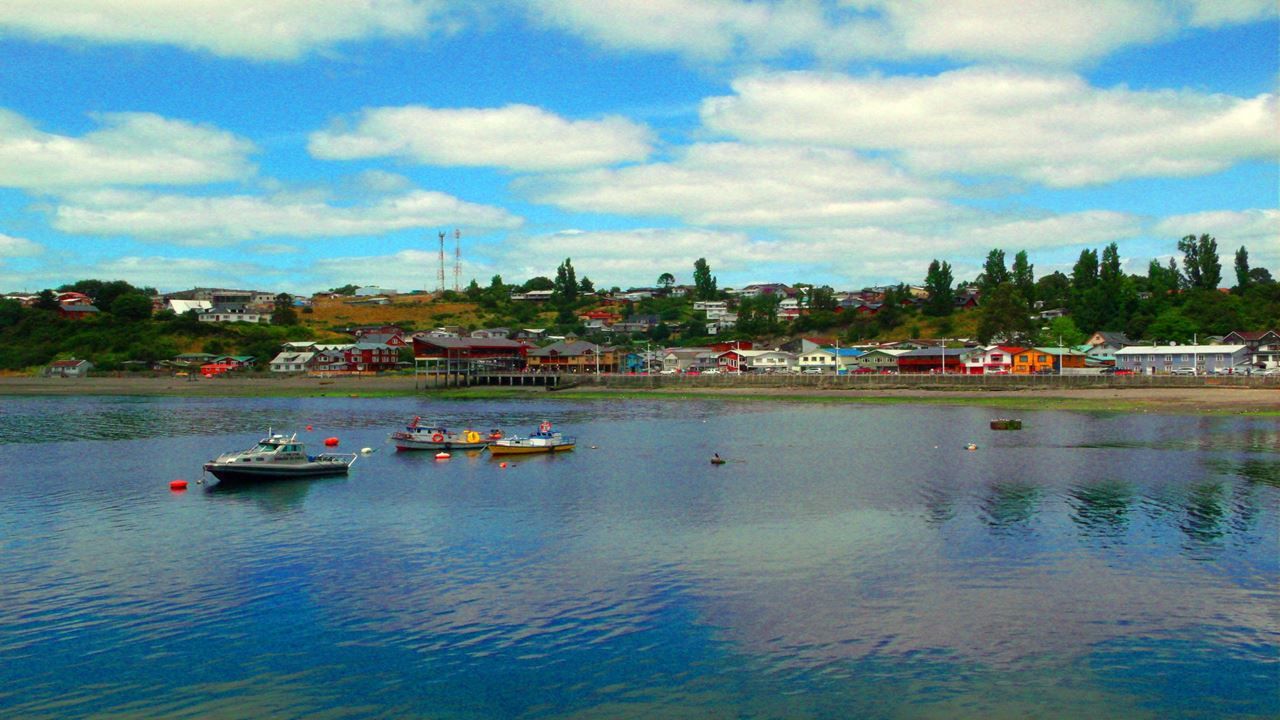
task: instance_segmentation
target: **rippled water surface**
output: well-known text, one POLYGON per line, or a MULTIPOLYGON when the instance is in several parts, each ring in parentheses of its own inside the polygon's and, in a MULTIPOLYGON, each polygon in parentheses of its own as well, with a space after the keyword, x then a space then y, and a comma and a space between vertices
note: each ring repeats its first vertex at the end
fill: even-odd
POLYGON ((1274 419, 1035 412, 1022 414, 1024 431, 991 432, 986 409, 768 403, 503 401, 437 403, 418 399, 0 399, 0 716, 25 718, 388 717, 1036 717, 1193 718, 1280 717, 1280 424, 1274 419), (318 440, 337 435, 344 450, 375 448, 344 477, 229 489, 196 484, 202 460, 251 445, 269 426, 318 440), (436 461, 430 454, 394 453, 385 435, 416 414, 453 425, 526 431, 545 417, 580 440, 575 453, 513 460, 506 468, 483 454, 436 461), (167 489, 177 477, 193 481, 185 494, 167 489), (713 451, 730 461, 710 466, 713 451))

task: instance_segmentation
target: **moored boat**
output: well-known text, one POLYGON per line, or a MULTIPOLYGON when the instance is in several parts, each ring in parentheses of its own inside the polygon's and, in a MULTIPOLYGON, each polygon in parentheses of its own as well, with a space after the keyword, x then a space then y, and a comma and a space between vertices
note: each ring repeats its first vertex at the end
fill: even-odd
POLYGON ((458 431, 452 431, 441 426, 422 425, 420 417, 416 417, 402 430, 394 432, 390 436, 398 451, 423 450, 445 451, 458 450, 478 450, 503 437, 503 433, 496 429, 484 433, 469 429, 458 431))
POLYGON ((223 482, 306 478, 345 475, 358 456, 354 453, 327 453, 311 456, 306 453, 305 444, 294 436, 270 433, 253 447, 246 450, 221 454, 216 458, 203 464, 202 469, 223 482))
POLYGON ((576 443, 575 438, 564 436, 561 432, 553 430, 551 423, 544 421, 539 427, 537 431, 526 437, 516 436, 507 437, 493 441, 489 446, 489 452, 495 456, 544 453, 550 453, 573 450, 576 443))

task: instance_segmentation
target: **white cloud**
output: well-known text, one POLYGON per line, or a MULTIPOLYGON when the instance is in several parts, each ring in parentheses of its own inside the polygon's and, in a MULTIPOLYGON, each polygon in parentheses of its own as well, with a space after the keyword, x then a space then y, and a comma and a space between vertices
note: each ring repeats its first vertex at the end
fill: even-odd
POLYGON ((933 58, 1068 65, 1090 62, 1124 47, 1170 38, 1187 25, 1212 26, 1258 20, 1275 15, 1275 5, 1265 0, 1176 0, 1168 3, 1157 0, 1021 0, 1013 4, 1004 0, 845 0, 839 3, 816 0, 704 0, 695 4, 680 0, 526 0, 535 12, 535 19, 613 49, 674 53, 698 61, 751 60, 768 59, 785 53, 806 52, 824 60, 933 58))
POLYGON ((255 168, 246 158, 254 149, 253 144, 226 131, 147 113, 106 113, 95 116, 104 128, 76 137, 41 132, 17 114, 0 109, 0 186, 39 190, 106 184, 128 185, 151 184, 195 184, 238 179, 252 174, 255 168))
POLYGON ((1243 245, 1248 249, 1251 267, 1266 267, 1275 275, 1280 275, 1280 209, 1252 209, 1239 211, 1208 211, 1167 217, 1155 225, 1154 232, 1168 238, 1170 247, 1179 239, 1188 235, 1210 234, 1217 242, 1220 257, 1228 274, 1236 250, 1243 245))
MULTIPOLYGON (((351 283, 394 289, 402 292, 421 289, 434 290, 437 286, 438 255, 434 252, 421 250, 403 250, 389 255, 336 257, 317 260, 306 272, 308 280, 316 289, 339 286, 351 283)), ((487 279, 495 272, 482 265, 474 264, 469 260, 464 262, 460 274, 462 287, 468 285, 474 276, 483 285, 488 285, 487 279)), ((445 270, 447 287, 453 288, 453 266, 451 257, 445 270)))
POLYGON ((54 211, 53 226, 63 232, 102 236, 123 235, 145 240, 164 240, 196 245, 274 237, 340 237, 382 234, 406 229, 460 226, 491 229, 519 227, 521 219, 500 208, 469 203, 439 192, 417 191, 383 199, 370 205, 337 206, 309 198, 238 196, 197 197, 126 191, 99 191, 68 197, 54 211))
POLYGON ((692 3, 682 0, 648 0, 641 2, 626 0, 529 0, 537 21, 580 35, 611 48, 677 53, 701 60, 721 60, 743 51, 757 55, 772 56, 782 51, 806 46, 830 28, 815 2, 740 2, 736 0, 702 0, 692 3))
POLYGON ((1190 21, 1191 26, 1212 28, 1224 25, 1257 21, 1275 17, 1280 11, 1280 6, 1273 0, 1191 0, 1192 11, 1190 21))
POLYGON ((1275 157, 1279 151, 1276 96, 1267 93, 1250 99, 1188 91, 1140 91, 1093 88, 1076 75, 972 67, 929 77, 854 78, 842 75, 801 72, 766 74, 742 78, 733 84, 736 95, 705 99, 702 109, 703 122, 712 129, 754 142, 784 142, 900 152, 903 162, 915 170, 933 173, 1005 174, 1057 187, 1079 186, 1137 177, 1200 175, 1215 172, 1247 159, 1275 157))
POLYGON ((143 43, 166 44, 217 55, 264 60, 286 60, 340 42, 376 37, 401 37, 419 35, 450 21, 440 15, 448 4, 434 0, 372 0, 361 2, 344 0, 166 0, 7 0, 0 4, 0 33, 55 40, 73 38, 105 43, 143 43))
POLYGON ((364 111, 353 128, 339 126, 311 134, 308 147, 313 156, 333 161, 375 157, 396 157, 426 164, 449 166, 489 166, 523 170, 552 170, 588 167, 643 159, 649 155, 653 135, 648 128, 616 115, 597 120, 568 120, 535 107, 517 104, 493 109, 474 108, 438 109, 419 106, 371 108, 364 111))
POLYGON ((881 160, 869 160, 847 150, 719 143, 691 145, 673 162, 541 177, 517 183, 517 187, 538 200, 579 211, 678 217, 699 224, 738 226, 774 226, 819 225, 935 217, 953 211, 947 205, 928 196, 950 191, 950 184, 913 178, 881 160))
POLYGON ((26 239, 0 233, 0 258, 25 257, 31 257, 41 255, 44 251, 43 246, 26 239))
POLYGON ((573 230, 538 236, 512 237, 505 242, 501 266, 503 272, 525 278, 548 274, 548 268, 556 268, 566 257, 571 258, 578 277, 588 276, 599 286, 653 285, 661 273, 670 272, 685 283, 691 282, 693 263, 700 257, 712 258, 720 270, 743 270, 759 264, 778 261, 778 257, 769 251, 769 243, 755 240, 740 232, 721 232, 690 228, 663 229, 643 228, 639 229, 590 231, 573 230), (520 264, 512 265, 517 258, 520 264))

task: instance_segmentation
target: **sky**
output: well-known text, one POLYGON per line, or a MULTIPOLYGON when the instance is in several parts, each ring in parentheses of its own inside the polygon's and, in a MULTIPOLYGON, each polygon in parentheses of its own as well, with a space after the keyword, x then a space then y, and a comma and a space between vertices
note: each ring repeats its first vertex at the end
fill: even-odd
POLYGON ((1037 275, 1069 270, 1082 250, 1117 243, 1126 271, 1144 273, 1152 258, 1166 263, 1185 234, 1213 234, 1229 281, 1235 249, 1247 246, 1251 264, 1280 276, 1280 20, 1272 0, 754 0, 5 0, 0 5, 0 291, 34 291, 83 279, 120 280, 165 291, 212 286, 307 294, 352 283, 406 291, 438 289, 440 233, 446 233, 445 288, 454 287, 457 247, 460 286, 552 276, 564 259, 599 288, 650 286, 664 273, 691 284, 694 262, 704 257, 722 288, 764 282, 828 284, 839 291, 897 282, 922 283, 931 259, 949 262, 957 280, 973 279, 990 249, 1026 250, 1037 275))

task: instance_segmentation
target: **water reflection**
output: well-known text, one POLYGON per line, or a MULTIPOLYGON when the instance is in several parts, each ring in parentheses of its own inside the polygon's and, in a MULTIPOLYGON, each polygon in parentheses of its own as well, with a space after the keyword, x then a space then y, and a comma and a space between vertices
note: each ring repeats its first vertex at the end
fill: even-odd
POLYGON ((213 481, 204 487, 206 494, 215 498, 232 500, 252 504, 270 513, 287 513, 297 511, 314 485, 338 482, 344 482, 344 478, 331 477, 329 478, 279 479, 260 482, 237 482, 213 481))
POLYGON ((1130 483, 1114 480, 1106 480, 1075 487, 1068 492, 1072 509, 1071 517, 1084 536, 1114 540, 1123 537, 1129 529, 1131 513, 1135 499, 1134 489, 1130 483))
POLYGON ((100 402, 85 417, 118 421, 136 435, 126 440, 73 443, 51 418, 71 406, 32 402, 0 419, 9 439, 0 453, 0 715, 263 716, 619 716, 1021 716, 1043 714, 1047 702, 1063 717, 1185 716, 1188 708, 1225 707, 1241 715, 1277 716, 1275 607, 1280 600, 1280 486, 1261 421, 1037 413, 1022 433, 998 433, 976 453, 961 449, 990 415, 974 409, 747 404, 524 401, 468 403, 334 398, 322 403, 283 400, 100 402), (579 437, 579 451, 499 467, 483 456, 378 453, 360 458, 347 477, 168 493, 167 481, 219 452, 252 440, 259 420, 342 428, 343 447, 374 445, 412 414, 521 430, 546 417, 579 437), (1140 673, 1188 666, 1204 679, 1183 697, 1152 691, 1140 673), (15 426, 47 426, 63 442, 42 445, 39 465, 15 426), (734 460, 720 469, 706 463, 712 449, 734 460), (1229 672, 1199 661, 1206 657, 1231 657, 1229 672), (83 683, 89 657, 96 682, 83 683), (206 679, 191 686, 192 667, 206 679))
POLYGON ((1027 532, 1042 500, 1043 492, 1038 486, 1022 481, 1011 480, 1009 481, 998 481, 990 485, 988 495, 982 500, 981 511, 985 522, 995 533, 1027 532))

